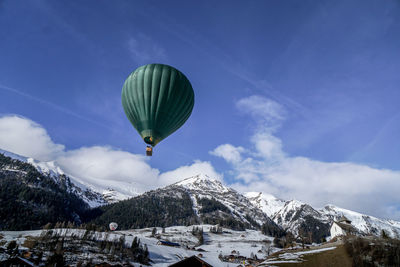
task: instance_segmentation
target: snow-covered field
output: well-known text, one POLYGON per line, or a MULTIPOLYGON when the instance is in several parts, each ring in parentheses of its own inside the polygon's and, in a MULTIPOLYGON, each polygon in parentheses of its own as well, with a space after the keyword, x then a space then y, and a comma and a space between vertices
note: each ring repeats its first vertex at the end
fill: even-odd
MULTIPOLYGON (((152 232, 153 228, 138 229, 110 232, 95 232, 96 238, 102 240, 106 239, 111 240, 118 239, 124 235, 126 244, 130 246, 135 236, 140 239, 141 244, 146 244, 149 251, 150 259, 153 261, 152 266, 167 266, 189 256, 202 254, 202 259, 214 266, 237 266, 237 263, 220 262, 219 255, 225 256, 233 254, 248 257, 255 254, 260 259, 266 258, 266 250, 274 238, 263 235, 260 231, 253 230, 237 231, 223 228, 222 234, 215 234, 210 232, 211 225, 198 225, 196 226, 203 229, 204 237, 204 244, 200 246, 196 246, 199 240, 191 233, 194 226, 182 226, 166 227, 164 234, 161 228, 156 228, 158 238, 152 236, 152 232), (159 245, 159 240, 171 241, 180 244, 180 247, 174 247, 159 245)), ((21 250, 24 249, 23 244, 28 236, 39 237, 45 229, 35 231, 6 231, 0 232, 1 237, 0 241, 4 241, 2 247, 6 248, 8 243, 13 240, 16 240, 21 250)), ((61 236, 83 236, 86 230, 80 229, 53 229, 61 236)), ((277 251, 280 249, 270 247, 269 254, 277 251)))
MULTIPOLYGON (((400 239, 400 222, 392 220, 382 219, 334 206, 335 205, 327 205, 323 208, 316 209, 307 204, 297 200, 292 200, 286 201, 269 194, 260 192, 248 192, 244 196, 238 192, 224 185, 219 181, 211 178, 206 175, 199 174, 185 179, 170 186, 184 187, 191 198, 194 212, 198 217, 202 205, 197 202, 197 198, 214 198, 228 208, 237 220, 247 223, 246 214, 261 225, 270 219, 280 226, 296 235, 299 227, 303 223, 306 216, 310 216, 324 224, 329 224, 338 219, 343 215, 353 222, 351 224, 363 234, 380 236, 383 229, 388 236, 395 238, 400 239)), ((137 185, 133 184, 120 183, 115 181, 105 186, 95 186, 88 181, 65 172, 55 161, 42 162, 35 159, 22 156, 0 149, 0 154, 28 163, 35 167, 38 171, 51 177, 57 182, 65 178, 64 174, 68 176, 73 185, 68 189, 80 197, 93 208, 108 203, 115 202, 140 195, 137 185)), ((15 172, 25 172, 22 170, 13 169, 5 166, 4 170, 15 172)))
MULTIPOLYGON (((239 231, 235 231, 223 228, 223 234, 218 234, 210 233, 210 228, 214 225, 196 225, 194 226, 177 226, 165 228, 165 234, 162 233, 162 228, 157 228, 157 234, 160 234, 162 240, 167 240, 192 247, 196 245, 198 240, 191 232, 194 227, 199 227, 203 229, 204 237, 204 244, 200 246, 196 246, 196 250, 201 249, 206 251, 201 251, 189 250, 181 246, 180 248, 157 245, 158 239, 151 237, 152 228, 139 229, 123 231, 119 231, 121 234, 137 236, 149 247, 150 257, 154 262, 154 266, 167 266, 184 258, 189 256, 202 254, 204 260, 214 266, 237 266, 237 263, 233 263, 221 262, 218 257, 220 254, 224 255, 230 255, 235 250, 235 255, 241 255, 249 258, 252 253, 261 259, 266 257, 266 253, 259 253, 260 250, 272 243, 273 238, 262 234, 260 231, 253 230, 239 231)), ((271 247, 270 253, 280 250, 271 247)))
POLYGON ((268 259, 261 264, 267 266, 271 264, 282 263, 298 263, 303 261, 302 256, 306 254, 312 254, 319 253, 330 250, 336 249, 336 247, 329 247, 325 248, 317 249, 307 251, 293 252, 288 252, 278 255, 278 257, 268 259))

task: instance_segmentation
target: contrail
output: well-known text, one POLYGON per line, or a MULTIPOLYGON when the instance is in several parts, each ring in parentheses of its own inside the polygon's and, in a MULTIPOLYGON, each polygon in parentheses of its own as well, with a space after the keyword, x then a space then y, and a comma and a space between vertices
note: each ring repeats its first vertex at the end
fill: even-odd
POLYGON ((93 120, 85 117, 79 114, 68 109, 62 107, 58 105, 42 99, 31 95, 19 90, 0 84, 0 89, 2 89, 6 91, 11 92, 24 97, 35 101, 48 106, 56 110, 74 117, 83 120, 97 125, 112 130, 112 128, 106 125, 93 120))

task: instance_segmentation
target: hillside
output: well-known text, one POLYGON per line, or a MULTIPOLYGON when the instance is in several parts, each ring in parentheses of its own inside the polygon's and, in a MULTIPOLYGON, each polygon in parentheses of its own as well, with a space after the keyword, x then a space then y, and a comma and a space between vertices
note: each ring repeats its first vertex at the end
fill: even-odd
POLYGON ((252 205, 247 198, 232 189, 225 187, 218 181, 199 176, 195 176, 161 189, 153 190, 137 197, 106 206, 96 209, 102 214, 92 222, 98 224, 104 224, 110 221, 118 221, 123 229, 150 227, 154 226, 163 227, 175 225, 190 225, 200 223, 211 224, 215 224, 232 229, 240 230, 249 229, 263 229, 267 234, 274 235, 279 235, 284 231, 277 225, 260 210, 252 205))
POLYGON ((221 233, 212 233, 213 225, 196 225, 191 227, 180 226, 168 227, 164 229, 156 228, 156 235, 152 236, 153 228, 133 229, 125 231, 103 232, 81 229, 56 229, 14 232, 0 232, 0 261, 8 258, 10 254, 24 256, 31 261, 41 263, 46 263, 55 258, 67 265, 75 266, 79 263, 83 266, 89 266, 106 262, 113 265, 134 266, 139 266, 139 262, 145 263, 149 261, 152 266, 165 267, 186 257, 201 254, 203 259, 214 266, 224 266, 235 267, 245 259, 247 263, 254 260, 255 255, 260 263, 269 254, 279 250, 271 246, 273 239, 256 230, 236 231, 223 227, 221 233), (192 234, 194 226, 203 230, 204 244, 200 245, 197 237, 192 234), (160 239, 178 243, 176 247, 159 245, 160 239), (235 250, 234 262, 221 262, 235 250), (14 242, 13 246, 9 245, 14 242))
POLYGON ((59 176, 57 181, 53 179, 50 175, 46 175, 40 172, 30 164, 0 154, 0 230, 38 229, 48 223, 54 223, 60 221, 73 222, 79 225, 86 218, 89 207, 81 198, 71 191, 71 183, 67 176, 59 176))
POLYGON ((109 222, 114 221, 118 222, 120 229, 132 229, 156 226, 163 227, 174 225, 189 225, 197 223, 197 218, 193 211, 189 195, 184 191, 176 191, 172 196, 168 190, 158 189, 160 190, 151 191, 139 196, 126 200, 100 207, 96 209, 101 215, 91 222, 101 225, 108 225, 109 222))
POLYGON ((400 238, 400 222, 381 219, 334 206, 328 205, 321 209, 317 209, 305 203, 295 200, 286 201, 262 192, 251 192, 244 195, 224 185, 219 181, 204 175, 195 175, 163 188, 153 190, 140 195, 134 194, 130 196, 111 188, 105 190, 95 191, 95 187, 87 184, 83 185, 62 170, 54 161, 42 162, 5 151, 0 151, 0 156, 4 161, 0 167, 0 171, 2 187, 2 218, 4 222, 1 229, 10 229, 10 225, 14 225, 12 229, 36 229, 45 224, 46 218, 51 222, 62 220, 73 221, 78 223, 91 218, 96 218, 93 222, 105 225, 112 220, 118 220, 123 229, 159 226, 184 225, 199 223, 217 224, 234 229, 242 230, 246 228, 255 229, 262 229, 267 234, 277 236, 283 235, 285 231, 290 232, 297 237, 300 233, 311 238, 313 242, 320 242, 329 236, 329 228, 331 223, 342 215, 350 219, 361 234, 368 235, 380 235, 383 229, 390 237, 400 238), (20 226, 21 214, 29 215, 29 219, 20 226), (60 194, 68 194, 62 198, 53 196, 60 194), (12 218, 13 223, 7 222, 7 217, 12 218), (72 204, 80 207, 69 208, 72 204), (48 213, 54 214, 47 218, 48 213), (40 196, 31 198, 31 195, 40 196), (40 207, 45 207, 42 212, 40 207), (119 200, 131 197, 127 200, 119 200))
POLYGON ((75 194, 85 202, 91 207, 95 207, 106 204, 115 200, 115 197, 119 195, 111 190, 103 192, 98 192, 94 190, 89 186, 83 184, 78 181, 70 175, 65 173, 54 161, 39 161, 35 159, 22 156, 0 149, 0 155, 8 157, 14 160, 22 163, 26 163, 30 165, 36 169, 40 174, 52 179, 57 184, 62 184, 65 179, 69 182, 65 185, 68 191, 75 194))
POLYGON ((307 204, 297 200, 293 200, 285 201, 268 194, 260 192, 251 192, 246 194, 250 201, 270 216, 275 222, 286 230, 291 232, 297 235, 301 232, 311 232, 313 241, 316 242, 321 242, 320 238, 329 236, 329 228, 332 222, 339 219, 343 215, 352 221, 352 225, 363 235, 380 235, 383 229, 389 236, 400 239, 400 222, 392 220, 381 219, 346 209, 340 208, 333 205, 327 205, 321 209, 317 209, 307 204))
POLYGON ((304 267, 318 267, 322 266, 327 267, 352 267, 352 258, 348 254, 343 244, 335 246, 326 248, 314 248, 306 250, 292 251, 281 251, 272 255, 265 261, 258 266, 272 266, 291 267, 295 267, 299 266, 304 267))

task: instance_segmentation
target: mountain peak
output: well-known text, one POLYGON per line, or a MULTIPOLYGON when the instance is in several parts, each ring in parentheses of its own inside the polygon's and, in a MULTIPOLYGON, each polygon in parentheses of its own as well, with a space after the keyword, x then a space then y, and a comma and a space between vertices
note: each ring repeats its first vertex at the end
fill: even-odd
POLYGON ((291 199, 293 200, 286 201, 286 205, 284 205, 292 208, 294 208, 300 207, 307 204, 303 202, 295 199, 291 199))
POLYGON ((188 177, 180 181, 175 183, 175 185, 179 185, 184 186, 190 184, 192 184, 205 182, 222 183, 216 179, 211 178, 206 174, 204 174, 200 173, 193 176, 188 177))
POLYGON ((62 169, 54 162, 56 161, 50 161, 44 162, 36 160, 32 158, 29 158, 25 161, 28 163, 32 165, 41 172, 50 176, 55 177, 59 175, 64 175, 64 173, 62 169))
POLYGON ((285 206, 285 201, 278 198, 270 194, 262 192, 247 192, 245 195, 255 206, 259 208, 270 217, 271 217, 281 209, 285 206))
POLYGON ((49 175, 52 177, 55 177, 59 175, 63 175, 64 173, 60 167, 54 162, 56 161, 40 161, 30 157, 26 157, 21 155, 16 154, 12 152, 0 149, 0 153, 4 155, 5 156, 10 157, 13 159, 19 160, 19 161, 31 164, 32 165, 39 171, 44 174, 49 175))
POLYGON ((211 178, 208 175, 204 174, 197 174, 197 175, 190 177, 184 179, 172 185, 176 186, 180 186, 183 187, 187 189, 199 191, 217 192, 220 193, 228 192, 231 190, 230 189, 222 184, 219 180, 211 178))

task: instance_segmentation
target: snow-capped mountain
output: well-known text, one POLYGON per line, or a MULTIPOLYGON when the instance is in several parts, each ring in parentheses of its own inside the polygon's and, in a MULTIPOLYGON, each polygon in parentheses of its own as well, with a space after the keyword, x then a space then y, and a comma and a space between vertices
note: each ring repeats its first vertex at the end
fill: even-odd
POLYGON ((23 161, 6 156, 0 153, 0 229, 5 230, 38 229, 49 223, 64 222, 72 222, 79 224, 90 218, 90 207, 83 199, 84 197, 88 199, 93 197, 87 192, 82 192, 80 188, 75 187, 67 176, 61 174, 57 176, 47 173, 42 172, 31 164, 23 161))
POLYGON ((358 229, 361 233, 366 234, 380 235, 383 230, 392 237, 400 238, 400 222, 392 220, 381 219, 349 210, 337 207, 333 205, 326 205, 324 208, 319 210, 322 214, 334 220, 337 220, 343 215, 352 221, 352 225, 358 229))
POLYGON ((106 206, 103 213, 93 221, 97 224, 102 224, 111 220, 116 220, 123 229, 159 226, 165 227, 175 225, 212 224, 237 230, 252 229, 260 229, 266 234, 270 236, 279 235, 283 233, 283 229, 274 223, 268 216, 255 206, 245 197, 236 191, 223 185, 220 181, 212 179, 204 175, 199 174, 168 186, 147 192, 139 196, 110 205, 106 206))
POLYGON ((259 192, 248 192, 244 194, 251 202, 265 213, 271 218, 280 210, 284 207, 286 201, 285 201, 274 196, 270 194, 259 192))
POLYGON ((277 223, 282 226, 296 235, 299 234, 299 230, 304 228, 306 225, 310 226, 310 220, 314 220, 315 227, 314 231, 320 231, 323 227, 327 233, 329 231, 330 221, 328 217, 322 214, 313 208, 309 205, 296 200, 292 200, 286 202, 284 206, 273 216, 273 220, 277 223))
POLYGON ((201 218, 201 212, 202 208, 201 200, 206 199, 214 199, 227 207, 234 218, 252 225, 256 222, 260 226, 266 222, 272 222, 269 217, 256 206, 253 205, 248 198, 239 193, 233 189, 225 186, 219 181, 211 178, 206 175, 199 174, 195 176, 187 178, 168 187, 167 188, 179 187, 184 188, 189 195, 192 201, 194 213, 201 218))
MULTIPOLYGON (((286 201, 265 193, 255 192, 249 192, 244 195, 224 185, 219 181, 200 174, 185 179, 164 188, 152 191, 143 195, 154 197, 154 193, 182 199, 188 197, 194 215, 187 215, 192 219, 196 217, 195 221, 201 223, 213 223, 220 220, 236 222, 245 227, 259 227, 264 224, 276 226, 277 225, 297 236, 300 231, 312 232, 316 241, 325 236, 329 235, 329 228, 332 222, 344 215, 352 221, 352 225, 361 233, 379 235, 383 230, 392 237, 400 238, 400 222, 381 219, 334 206, 328 205, 321 209, 316 209, 305 203, 295 200, 286 201)), ((61 186, 66 186, 68 191, 75 194, 92 207, 116 202, 141 195, 137 193, 128 195, 113 188, 97 188, 78 179, 64 172, 55 161, 44 162, 14 154, 0 149, 1 154, 31 165, 44 175, 52 179, 61 186)), ((24 171, 3 166, 1 170, 9 172, 22 172, 24 171)))
POLYGON ((328 205, 321 209, 316 209, 307 204, 297 200, 284 201, 269 194, 257 192, 250 192, 245 194, 252 203, 261 209, 272 218, 274 222, 296 235, 298 235, 300 230, 305 231, 312 231, 314 235, 321 236, 316 232, 321 232, 329 236, 329 229, 332 222, 337 220, 343 215, 352 221, 352 225, 362 234, 369 235, 367 234, 380 235, 382 230, 392 237, 400 238, 400 222, 390 220, 386 220, 337 207, 333 205, 328 205))
POLYGON ((45 162, 15 154, 11 152, 0 149, 0 154, 22 162, 28 163, 37 169, 42 174, 52 178, 57 184, 64 184, 68 187, 68 191, 74 193, 83 200, 91 207, 94 207, 106 204, 110 202, 109 199, 113 200, 112 196, 106 197, 101 193, 94 190, 89 186, 83 184, 78 181, 73 177, 67 174, 59 167, 55 161, 51 161, 45 162))

